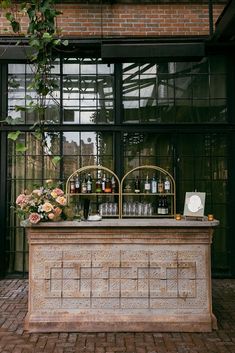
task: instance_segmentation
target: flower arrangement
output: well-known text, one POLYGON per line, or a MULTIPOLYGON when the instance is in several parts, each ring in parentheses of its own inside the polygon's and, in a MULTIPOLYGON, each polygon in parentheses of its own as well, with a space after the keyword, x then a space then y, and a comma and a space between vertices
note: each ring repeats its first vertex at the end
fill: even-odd
POLYGON ((16 212, 21 219, 26 221, 25 224, 36 224, 42 221, 55 221, 66 220, 67 216, 66 198, 62 189, 48 185, 47 187, 42 187, 35 189, 30 193, 26 191, 18 196, 16 200, 16 212))

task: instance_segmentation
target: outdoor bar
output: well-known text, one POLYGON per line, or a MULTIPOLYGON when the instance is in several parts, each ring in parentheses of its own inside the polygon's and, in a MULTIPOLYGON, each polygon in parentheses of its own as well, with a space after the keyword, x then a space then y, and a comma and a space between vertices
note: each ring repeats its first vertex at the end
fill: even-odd
POLYGON ((28 314, 25 321, 25 328, 31 332, 108 332, 153 331, 208 332, 217 327, 216 319, 212 312, 210 251, 214 227, 218 225, 219 221, 174 219, 103 219, 97 222, 86 221, 43 222, 26 228, 29 245, 29 295, 28 314))

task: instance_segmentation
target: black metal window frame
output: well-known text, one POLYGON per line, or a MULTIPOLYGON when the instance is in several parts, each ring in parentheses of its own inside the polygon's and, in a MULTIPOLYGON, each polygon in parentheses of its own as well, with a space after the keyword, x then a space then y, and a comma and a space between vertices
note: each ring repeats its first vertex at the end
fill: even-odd
MULTIPOLYGON (((115 123, 111 125, 102 124, 96 125, 85 124, 81 125, 67 124, 61 124, 48 126, 48 131, 58 131, 62 134, 64 132, 95 132, 102 131, 114 134, 115 156, 123 156, 123 134, 129 132, 137 132, 170 134, 174 137, 180 133, 185 134, 191 133, 192 131, 196 134, 205 133, 223 133, 227 135, 230 141, 230 145, 229 166, 230 173, 229 178, 229 199, 232 205, 235 193, 235 186, 232 182, 235 178, 235 170, 233 160, 235 153, 235 113, 234 99, 231 92, 234 92, 235 79, 234 57, 228 60, 228 69, 230 73, 230 78, 227 82, 228 100, 228 123, 210 124, 206 123, 200 124, 150 124, 152 125, 140 124, 130 125, 122 122, 123 113, 122 100, 122 82, 121 78, 122 68, 122 63, 115 63, 114 80, 115 94, 114 101, 115 123)), ((1 146, 0 155, 1 153, 1 184, 0 219, 0 225, 2 230, 0 239, 1 251, 4 252, 5 242, 4 238, 6 226, 5 219, 6 221, 6 199, 5 194, 7 177, 6 172, 7 164, 6 160, 7 152, 7 132, 20 129, 22 131, 27 132, 31 131, 28 125, 10 126, 2 125, 0 138, 1 146)), ((1 115, 4 116, 7 110, 7 98, 6 93, 7 89, 7 64, 1 64, 0 74, 1 82, 0 92, 1 94, 1 115)), ((115 158, 115 171, 120 177, 123 173, 123 162, 122 158, 115 158)), ((235 271, 234 255, 231 250, 230 259, 232 271, 235 271)), ((232 218, 233 220, 232 208, 229 208, 230 228, 230 234, 232 234, 232 218)), ((234 239, 230 235, 228 239, 230 249, 234 249, 234 239)), ((1 269, 4 268, 3 256, 0 256, 2 262, 1 269)), ((61 169, 61 177, 62 175, 62 167, 61 169)), ((4 275, 3 271, 0 275, 4 275)))

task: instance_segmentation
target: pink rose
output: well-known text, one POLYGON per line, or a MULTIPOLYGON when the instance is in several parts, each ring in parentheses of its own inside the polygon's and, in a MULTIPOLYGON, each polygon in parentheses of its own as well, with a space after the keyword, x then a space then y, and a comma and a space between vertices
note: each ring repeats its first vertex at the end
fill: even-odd
POLYGON ((52 211, 53 209, 53 207, 51 203, 47 202, 45 202, 42 206, 42 211, 43 211, 47 213, 52 211))
POLYGON ((35 194, 40 197, 42 194, 42 190, 40 189, 36 189, 32 191, 32 194, 35 194))
POLYGON ((60 188, 56 188, 52 190, 51 195, 53 198, 57 198, 56 197, 64 195, 64 193, 60 188))
POLYGON ((22 206, 22 205, 27 203, 27 196, 25 194, 21 194, 17 197, 16 202, 16 204, 20 206, 22 206))
POLYGON ((55 216, 53 213, 49 213, 48 216, 49 219, 52 220, 56 217, 55 216))
POLYGON ((58 216, 62 213, 62 210, 58 207, 56 207, 54 213, 55 211, 55 215, 58 216))
POLYGON ((40 215, 37 213, 31 213, 29 217, 29 219, 30 223, 35 224, 37 224, 41 219, 40 215))
POLYGON ((56 202, 60 203, 59 204, 64 206, 65 204, 66 206, 66 198, 62 196, 58 196, 56 199, 56 202))

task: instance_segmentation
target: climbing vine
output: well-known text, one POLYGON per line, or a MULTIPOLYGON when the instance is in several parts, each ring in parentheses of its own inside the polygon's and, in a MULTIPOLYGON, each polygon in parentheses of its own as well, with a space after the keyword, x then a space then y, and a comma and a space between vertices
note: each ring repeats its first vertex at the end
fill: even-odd
MULTIPOLYGON (((59 86, 51 73, 53 69, 61 47, 68 45, 68 41, 60 39, 60 33, 56 25, 56 18, 62 13, 55 9, 56 0, 38 0, 24 1, 19 4, 11 0, 1 0, 1 6, 6 11, 5 15, 10 25, 13 32, 19 36, 19 40, 17 44, 20 43, 22 36, 27 38, 30 49, 30 53, 28 57, 28 61, 32 67, 33 76, 32 80, 27 88, 31 92, 36 92, 36 101, 30 94, 26 97, 28 102, 26 106, 15 106, 15 111, 20 112, 28 112, 34 115, 34 122, 32 128, 34 136, 41 141, 45 148, 50 149, 47 142, 45 131, 48 123, 46 119, 46 112, 48 108, 47 103, 48 98, 54 100, 53 93, 59 86), (27 33, 23 34, 21 27, 21 18, 27 15, 28 21, 27 33)), ((23 152, 28 148, 17 141, 21 131, 10 132, 8 137, 16 142, 16 151, 23 152)), ((14 119, 7 117, 6 121, 9 123, 14 123, 14 119)), ((58 157, 54 157, 53 162, 58 162, 58 157)))

